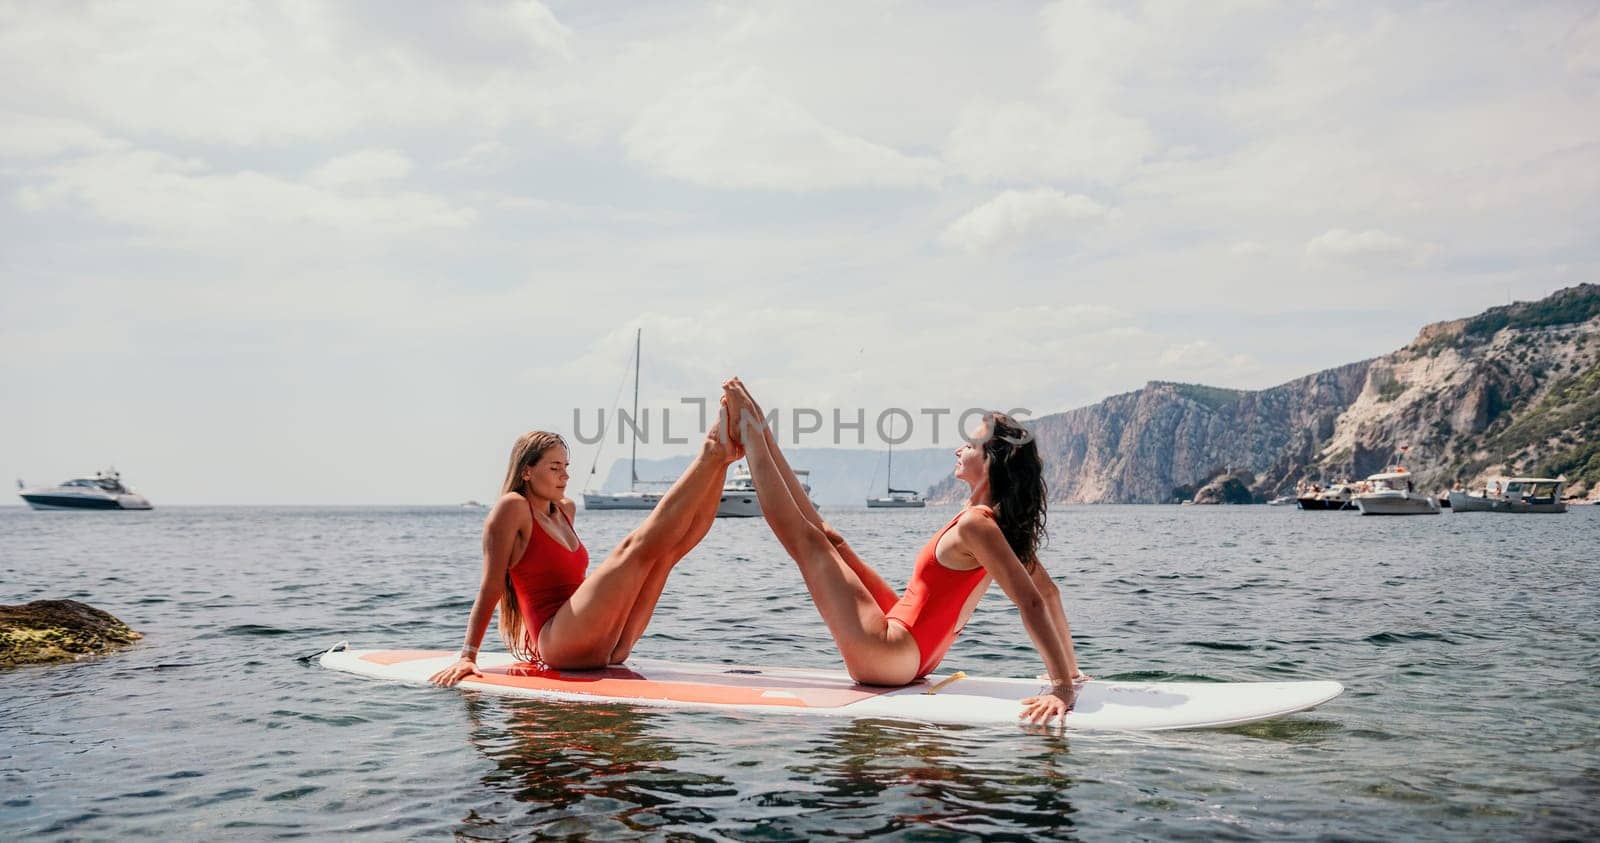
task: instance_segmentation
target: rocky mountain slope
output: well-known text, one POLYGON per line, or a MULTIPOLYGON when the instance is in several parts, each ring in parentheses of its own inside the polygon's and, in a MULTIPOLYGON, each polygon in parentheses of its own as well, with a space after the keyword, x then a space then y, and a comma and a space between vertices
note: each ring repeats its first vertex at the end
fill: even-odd
MULTIPOLYGON (((1252 495, 1260 500, 1292 489, 1298 479, 1363 477, 1399 460, 1417 475, 1420 489, 1442 489, 1505 473, 1567 474, 1570 494, 1600 494, 1600 286, 1587 284, 1557 292, 1546 299, 1494 308, 1477 316, 1426 326, 1412 343, 1386 356, 1325 370, 1266 390, 1248 391, 1161 382, 1081 408, 1040 418, 1034 424, 1045 458, 1054 501, 1142 503, 1170 502, 1181 488, 1194 489, 1223 473, 1249 478, 1252 495)), ((960 491, 948 480, 931 490, 935 499, 956 499, 960 491)))

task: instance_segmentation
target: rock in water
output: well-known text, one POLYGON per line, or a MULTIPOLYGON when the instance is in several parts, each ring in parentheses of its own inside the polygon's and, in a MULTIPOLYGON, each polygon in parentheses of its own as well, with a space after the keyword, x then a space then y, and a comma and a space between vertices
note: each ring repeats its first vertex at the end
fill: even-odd
POLYGON ((71 661, 86 655, 102 654, 141 639, 142 635, 105 611, 73 600, 41 600, 19 605, 0 605, 0 668, 71 661))

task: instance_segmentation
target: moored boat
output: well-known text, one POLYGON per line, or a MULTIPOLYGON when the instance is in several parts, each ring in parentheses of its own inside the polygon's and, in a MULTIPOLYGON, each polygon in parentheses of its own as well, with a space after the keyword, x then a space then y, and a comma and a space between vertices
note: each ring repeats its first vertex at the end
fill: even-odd
MULTIPOLYGON (((745 464, 740 463, 725 483, 717 511, 716 517, 760 517, 762 513, 751 475, 745 464)), ((808 497, 812 491, 809 482, 809 469, 794 469, 793 471, 808 497)))
POLYGON ((894 489, 892 485, 892 453, 893 443, 891 439, 888 448, 888 469, 886 483, 886 495, 866 498, 866 507, 871 508, 922 508, 926 506, 926 502, 917 491, 894 489))
POLYGON ((1354 495, 1354 500, 1363 515, 1407 515, 1440 514, 1440 506, 1433 496, 1415 491, 1412 476, 1402 467, 1397 466, 1380 473, 1369 476, 1362 485, 1366 489, 1354 495))
POLYGON ((1297 489, 1296 503, 1300 509, 1311 511, 1332 511, 1355 510, 1356 506, 1353 500, 1354 489, 1347 483, 1336 483, 1326 489, 1317 484, 1302 483, 1297 489))
MULTIPOLYGON (((631 451, 630 456, 630 486, 627 491, 611 492, 585 490, 582 495, 585 510, 653 510, 664 496, 666 492, 639 488, 643 486, 670 486, 670 481, 640 481, 637 471, 637 450, 638 428, 633 428, 630 432, 631 451)), ((634 384, 633 419, 639 418, 638 406, 642 329, 636 331, 633 380, 634 384)), ((597 451, 590 473, 592 480, 601 452, 597 451)))
POLYGON ((1514 477, 1487 482, 1481 493, 1474 494, 1464 490, 1451 490, 1449 497, 1450 506, 1457 512, 1543 513, 1565 513, 1568 505, 1562 498, 1566 481, 1564 476, 1556 478, 1514 477))

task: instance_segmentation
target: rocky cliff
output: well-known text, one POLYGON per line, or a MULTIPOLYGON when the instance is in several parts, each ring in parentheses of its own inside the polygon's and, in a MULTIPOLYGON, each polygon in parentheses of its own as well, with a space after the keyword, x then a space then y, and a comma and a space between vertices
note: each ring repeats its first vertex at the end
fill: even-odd
MULTIPOLYGON (((1326 370, 1265 390, 1251 392, 1159 381, 1088 407, 1039 418, 1033 425, 1045 457, 1053 500, 1071 503, 1169 503, 1178 487, 1198 487, 1223 473, 1254 476, 1251 491, 1258 500, 1287 491, 1301 478, 1362 477, 1400 459, 1417 475, 1421 488, 1441 489, 1502 473, 1568 474, 1571 493, 1600 490, 1600 288, 1582 284, 1538 301, 1495 308, 1471 318, 1425 326, 1412 344, 1385 356, 1326 370)), ((932 490, 936 499, 954 500, 961 492, 949 480, 932 490)))

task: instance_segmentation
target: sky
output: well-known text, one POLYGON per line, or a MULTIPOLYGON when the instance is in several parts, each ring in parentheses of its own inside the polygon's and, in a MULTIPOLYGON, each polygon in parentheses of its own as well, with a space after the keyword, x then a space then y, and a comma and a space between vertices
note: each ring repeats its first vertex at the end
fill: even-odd
MULTIPOLYGON (((496 495, 513 438, 533 427, 570 434, 614 404, 642 330, 642 404, 670 415, 675 439, 700 420, 685 398, 715 396, 722 377, 738 373, 769 410, 807 409, 867 419, 865 442, 843 429, 842 446, 882 447, 871 422, 891 406, 909 411, 909 447, 952 442, 951 419, 920 411, 985 407, 1056 413, 1164 379, 1253 390, 1396 349, 1425 324, 1598 279, 1600 214, 1600 7, 1593 3, 884 2, 616 3, 202 2, 0 2, 0 419, 0 475, 50 483, 112 464, 157 504, 444 504, 496 495)), ((624 451, 611 436, 604 448, 575 441, 573 489, 624 451)), ((660 435, 659 414, 641 457, 688 452, 660 435)), ((834 444, 827 421, 806 446, 834 444)))

